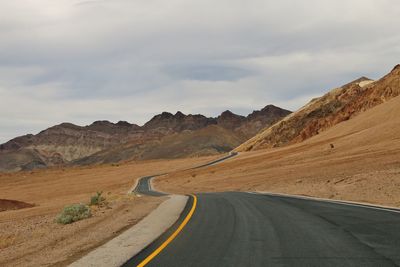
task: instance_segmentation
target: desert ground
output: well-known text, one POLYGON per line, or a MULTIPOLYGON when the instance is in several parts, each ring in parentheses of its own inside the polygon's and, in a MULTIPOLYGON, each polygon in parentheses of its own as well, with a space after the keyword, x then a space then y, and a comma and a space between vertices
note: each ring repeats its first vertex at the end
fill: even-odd
POLYGON ((10 174, 0 174, 0 199, 19 201, 23 204, 14 206, 8 201, 0 201, 5 211, 0 212, 0 266, 65 266, 86 253, 114 237, 137 222, 158 206, 164 199, 130 195, 127 194, 139 177, 174 170, 192 167, 211 160, 216 157, 204 157, 180 160, 150 161, 144 162, 80 168, 39 170, 31 172, 22 172, 10 174), (93 217, 67 225, 61 225, 54 222, 57 215, 65 205, 76 203, 88 203, 90 199, 98 191, 102 191, 108 204, 103 207, 93 209, 93 217), (24 207, 23 202, 35 206, 16 210, 11 208, 24 207))
POLYGON ((400 98, 398 97, 390 101, 367 111, 352 119, 339 124, 302 143, 286 147, 250 152, 243 152, 238 156, 226 162, 203 169, 176 172, 154 179, 156 188, 164 191, 179 193, 225 191, 264 191, 313 196, 334 199, 356 201, 400 207, 400 98))
POLYGON ((377 106, 347 121, 341 123, 301 143, 284 147, 248 152, 242 152, 237 156, 222 163, 205 168, 190 170, 185 169, 213 160, 219 156, 173 160, 148 161, 90 167, 42 170, 0 175, 0 199, 20 201, 35 206, 16 210, 10 210, 10 203, 4 205, 3 209, 9 209, 0 213, 0 266, 7 266, 64 266, 115 236, 136 223, 158 205, 164 199, 129 195, 127 193, 138 177, 167 172, 171 173, 154 179, 155 187, 159 190, 174 193, 183 193, 225 191, 253 191, 285 193, 361 202, 400 207, 400 98, 397 97, 388 102, 377 106), (53 220, 65 205, 75 203, 88 203, 90 197, 98 191, 103 191, 108 203, 105 207, 94 209, 92 217, 66 226, 56 224, 53 220))

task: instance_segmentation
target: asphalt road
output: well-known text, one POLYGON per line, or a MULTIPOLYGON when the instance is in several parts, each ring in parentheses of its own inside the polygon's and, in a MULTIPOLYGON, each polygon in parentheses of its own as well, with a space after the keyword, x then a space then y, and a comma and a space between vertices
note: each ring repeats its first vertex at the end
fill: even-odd
MULTIPOLYGON (((151 183, 151 179, 160 176, 165 175, 163 174, 158 174, 156 175, 148 176, 140 178, 133 192, 136 193, 144 195, 157 196, 164 196, 168 194, 152 190, 151 183)), ((206 167, 222 162, 235 156, 239 154, 236 152, 232 152, 228 154, 228 155, 210 162, 191 168, 187 169, 188 170, 201 168, 206 167)))
MULTIPOLYGON (((289 197, 238 192, 197 194, 197 204, 193 215, 179 234, 145 266, 293 266, 400 266, 400 211, 379 209, 360 205, 347 205, 309 199, 301 199, 289 197)), ((193 204, 193 196, 178 221, 163 235, 140 253, 127 262, 124 266, 136 266, 157 249, 179 227, 193 204)), ((143 190, 151 195, 151 188, 144 186, 143 190)), ((148 184, 150 178, 143 180, 148 184)))
POLYGON ((237 155, 239 154, 236 152, 231 152, 226 156, 218 159, 205 164, 200 165, 193 168, 189 168, 192 169, 196 169, 206 167, 217 164, 231 158, 236 156, 237 155))
POLYGON ((138 183, 133 191, 135 193, 146 195, 155 196, 164 196, 168 194, 156 191, 153 191, 151 186, 151 182, 150 182, 152 178, 159 176, 160 175, 155 175, 153 176, 149 176, 143 177, 139 179, 138 183))

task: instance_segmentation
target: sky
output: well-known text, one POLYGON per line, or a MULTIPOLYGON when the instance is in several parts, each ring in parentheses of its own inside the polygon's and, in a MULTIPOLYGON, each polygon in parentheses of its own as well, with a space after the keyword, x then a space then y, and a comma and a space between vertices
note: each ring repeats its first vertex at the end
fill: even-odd
POLYGON ((141 125, 162 111, 192 113, 215 116, 228 109, 243 116, 270 103, 294 111, 311 99, 361 76, 378 79, 400 62, 400 1, 393 0, 173 0, 0 0, 0 144, 19 135, 36 132, 64 121, 86 126, 96 120, 127 121, 141 125))

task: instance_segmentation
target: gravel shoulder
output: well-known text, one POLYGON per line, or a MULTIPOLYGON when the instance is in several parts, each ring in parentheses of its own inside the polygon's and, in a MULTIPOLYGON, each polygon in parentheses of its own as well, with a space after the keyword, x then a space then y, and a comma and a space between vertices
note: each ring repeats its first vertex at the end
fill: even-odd
POLYGON ((122 265, 130 259, 130 258, 138 253, 155 240, 177 221, 185 206, 187 201, 187 196, 172 195, 141 221, 120 235, 95 250, 94 250, 69 266, 74 267, 84 267, 88 266, 105 267, 117 267, 122 265))
POLYGON ((66 266, 78 259, 92 250, 117 236, 137 223, 158 206, 166 198, 159 198, 126 196, 120 199, 113 200, 107 208, 94 209, 92 217, 69 225, 60 225, 53 222, 56 214, 52 214, 41 216, 36 216, 15 220, 0 222, 0 266, 66 266))
POLYGON ((188 168, 208 162, 216 157, 199 158, 126 163, 116 166, 111 165, 93 166, 82 168, 49 169, 30 172, 21 172, 9 174, 0 173, 0 199, 11 200, 32 204, 33 207, 22 208, 12 207, 0 212, 0 266, 66 266, 117 236, 138 223, 167 198, 156 198, 152 197, 127 195, 127 190, 133 186, 138 178, 156 173, 161 173, 171 170, 188 168), (108 207, 93 208, 93 217, 67 225, 59 225, 53 221, 64 206, 76 203, 88 203, 92 195, 101 190, 109 203, 108 207))

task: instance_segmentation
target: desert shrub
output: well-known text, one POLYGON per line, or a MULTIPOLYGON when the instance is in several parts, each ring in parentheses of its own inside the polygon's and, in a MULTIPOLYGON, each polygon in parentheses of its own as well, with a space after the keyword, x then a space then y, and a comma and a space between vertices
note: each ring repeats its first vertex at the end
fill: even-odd
POLYGON ((105 201, 105 199, 102 195, 103 192, 97 192, 96 195, 92 196, 90 202, 91 207, 93 205, 98 205, 105 201))
POLYGON ((83 219, 88 218, 91 216, 91 212, 90 208, 86 205, 82 204, 75 204, 64 207, 63 211, 57 216, 56 221, 57 223, 64 224, 69 224, 83 219))

